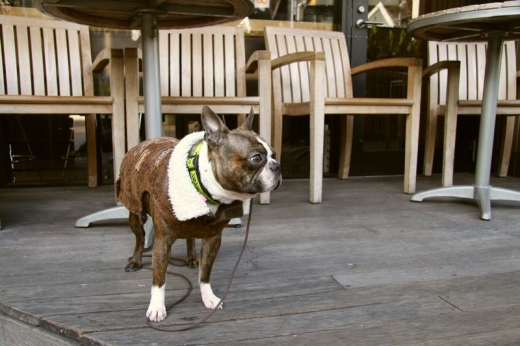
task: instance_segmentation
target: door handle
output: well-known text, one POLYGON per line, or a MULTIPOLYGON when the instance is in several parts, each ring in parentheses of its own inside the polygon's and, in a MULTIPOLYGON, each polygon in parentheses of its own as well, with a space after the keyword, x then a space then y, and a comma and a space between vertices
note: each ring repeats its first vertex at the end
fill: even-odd
POLYGON ((358 21, 357 19, 356 26, 361 29, 372 27, 370 26, 374 25, 382 25, 385 23, 377 21, 372 21, 360 19, 358 21))

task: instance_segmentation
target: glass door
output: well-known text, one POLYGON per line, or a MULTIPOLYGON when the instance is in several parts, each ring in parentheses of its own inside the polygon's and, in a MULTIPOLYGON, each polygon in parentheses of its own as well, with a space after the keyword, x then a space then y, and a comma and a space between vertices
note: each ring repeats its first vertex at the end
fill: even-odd
MULTIPOLYGON (((337 6, 341 9, 335 18, 335 30, 345 32, 351 60, 352 67, 371 61, 392 57, 412 56, 416 54, 416 44, 406 34, 406 25, 411 18, 412 10, 411 1, 403 0, 384 1, 364 0, 340 0, 337 6)), ((354 122, 354 136, 350 175, 383 175, 404 174, 405 116, 356 116, 354 122)), ((397 97, 406 95, 406 70, 392 69, 355 77, 353 81, 354 89, 354 95, 358 97, 397 97)))

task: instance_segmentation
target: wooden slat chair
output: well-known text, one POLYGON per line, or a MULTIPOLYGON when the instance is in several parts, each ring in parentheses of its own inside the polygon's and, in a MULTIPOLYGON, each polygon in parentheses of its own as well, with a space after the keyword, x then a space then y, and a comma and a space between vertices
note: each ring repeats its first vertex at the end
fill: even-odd
MULTIPOLYGON (((209 28, 204 28, 177 30, 161 30, 159 37, 162 114, 201 114, 202 106, 206 105, 219 114, 241 114, 240 124, 244 114, 248 114, 252 106, 254 114, 259 114, 259 133, 266 141, 270 141, 271 133, 271 97, 270 54, 266 51, 254 51, 246 66, 244 33, 242 28, 227 26, 216 26, 209 28), (258 73, 258 96, 246 96, 246 71, 258 73)), ((139 95, 138 80, 139 62, 139 50, 126 48, 125 53, 125 72, 128 148, 139 143, 138 130, 138 114, 144 112, 144 98, 139 95)), ((265 204, 269 203, 269 193, 261 195, 261 203, 265 204)))
MULTIPOLYGON (((481 111, 486 59, 486 43, 451 43, 430 41, 428 47, 428 61, 429 67, 423 71, 424 77, 429 79, 428 107, 424 167, 424 175, 431 176, 434 157, 437 122, 438 116, 445 116, 442 179, 442 186, 453 186, 453 179, 457 115, 480 115, 481 111)), ((505 129, 501 142, 501 147, 498 168, 498 175, 502 177, 507 175, 511 153, 514 130, 515 116, 520 115, 520 103, 517 99, 517 75, 515 42, 509 41, 504 44, 501 68, 497 109, 496 115, 506 115, 505 129)))
POLYGON ((420 107, 421 75, 422 69, 420 59, 410 58, 394 58, 377 61, 351 68, 344 34, 339 32, 273 27, 265 27, 265 40, 267 49, 271 51, 272 56, 273 82, 274 147, 280 159, 281 149, 283 115, 294 116, 310 115, 310 128, 311 132, 310 145, 311 158, 310 187, 310 202, 319 204, 322 200, 324 121, 324 114, 336 114, 344 116, 340 163, 338 178, 343 179, 348 178, 351 155, 353 130, 353 115, 370 115, 401 114, 406 115, 406 137, 404 183, 404 193, 415 193, 420 107), (398 66, 407 68, 407 97, 399 99, 395 98, 353 98, 352 76, 378 68, 398 66))
POLYGON ((0 82, 0 114, 77 114, 86 116, 87 155, 88 161, 88 186, 98 186, 97 169, 97 159, 95 121, 95 114, 112 114, 114 119, 123 119, 123 132, 124 130, 124 98, 123 63, 123 50, 105 50, 92 62, 88 27, 61 21, 0 15, 0 82), (110 60, 111 96, 94 96, 93 73, 102 71, 107 65, 110 60))

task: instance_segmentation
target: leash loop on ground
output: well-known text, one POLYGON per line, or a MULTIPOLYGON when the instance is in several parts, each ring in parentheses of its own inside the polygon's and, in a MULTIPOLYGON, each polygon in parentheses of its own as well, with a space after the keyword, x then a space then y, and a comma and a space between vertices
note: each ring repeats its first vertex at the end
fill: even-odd
MULTIPOLYGON (((227 295, 231 286, 234 277, 241 259, 245 251, 248 239, 253 206, 253 201, 251 200, 249 213, 247 221, 245 236, 242 247, 234 267, 229 278, 227 286, 223 295, 219 303, 210 311, 195 323, 186 325, 178 324, 167 326, 162 325, 151 322, 146 318, 148 326, 156 330, 170 332, 185 331, 196 327, 202 324, 213 315, 215 311, 219 309, 227 295)), ((168 271, 167 273, 180 277, 188 283, 189 287, 188 292, 184 296, 167 307, 167 312, 174 306, 186 299, 190 294, 193 288, 191 281, 184 275, 168 271)))

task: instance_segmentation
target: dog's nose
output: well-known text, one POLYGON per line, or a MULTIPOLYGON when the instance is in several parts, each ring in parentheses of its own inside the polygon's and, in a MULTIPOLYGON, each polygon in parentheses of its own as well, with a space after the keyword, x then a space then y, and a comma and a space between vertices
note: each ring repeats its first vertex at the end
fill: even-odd
POLYGON ((280 169, 280 165, 276 162, 270 162, 269 169, 274 172, 278 172, 280 169))

